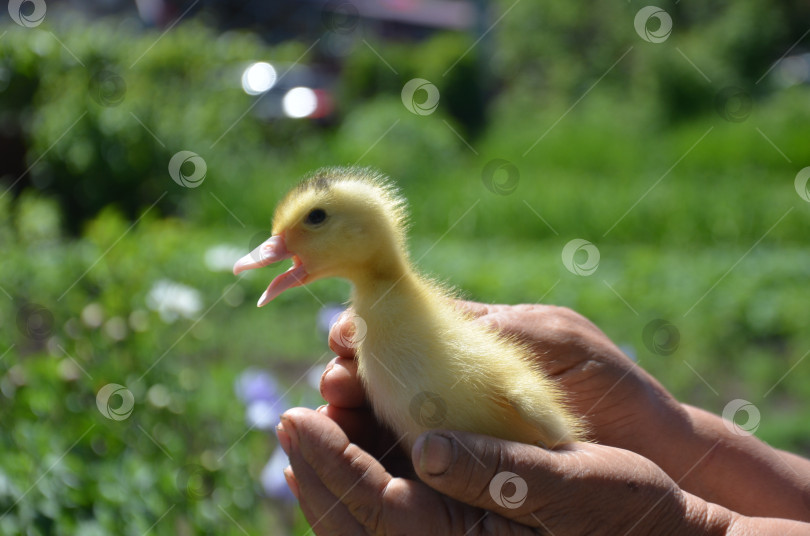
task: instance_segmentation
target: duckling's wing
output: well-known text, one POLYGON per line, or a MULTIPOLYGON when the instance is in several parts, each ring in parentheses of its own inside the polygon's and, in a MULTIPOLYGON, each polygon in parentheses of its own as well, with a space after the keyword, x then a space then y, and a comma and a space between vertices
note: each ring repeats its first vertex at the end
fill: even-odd
POLYGON ((484 432, 503 439, 544 446, 548 443, 542 429, 525 417, 525 412, 519 411, 514 402, 505 396, 497 393, 491 393, 486 396, 498 410, 498 420, 493 429, 484 432))
POLYGON ((561 444, 576 440, 577 432, 572 427, 573 420, 564 408, 558 406, 548 407, 548 400, 539 399, 530 393, 522 393, 512 396, 508 394, 490 394, 490 399, 500 408, 507 427, 501 437, 549 448, 553 448, 561 444))

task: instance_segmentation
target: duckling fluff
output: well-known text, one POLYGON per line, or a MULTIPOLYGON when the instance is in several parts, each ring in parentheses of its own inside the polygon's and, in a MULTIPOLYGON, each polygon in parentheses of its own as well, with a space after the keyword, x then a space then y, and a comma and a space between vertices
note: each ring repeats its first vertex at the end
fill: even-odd
POLYGON ((365 337, 355 337, 358 372, 376 416, 410 447, 421 433, 433 428, 469 431, 549 448, 582 438, 583 426, 565 407, 559 387, 540 370, 527 347, 475 322, 471 316, 453 307, 452 292, 417 273, 408 258, 405 237, 406 217, 405 201, 383 175, 366 168, 323 168, 297 186, 279 204, 274 215, 272 237, 234 265, 234 274, 291 258, 294 266, 274 279, 257 303, 261 307, 287 289, 327 277, 345 278, 353 284, 351 304, 357 316, 356 327, 365 322, 365 337))

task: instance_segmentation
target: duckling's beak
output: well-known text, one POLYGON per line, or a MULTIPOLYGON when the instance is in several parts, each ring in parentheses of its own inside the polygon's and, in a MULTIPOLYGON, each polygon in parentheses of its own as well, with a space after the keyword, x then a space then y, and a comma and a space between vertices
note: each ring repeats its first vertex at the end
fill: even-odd
POLYGON ((258 301, 257 306, 261 308, 284 291, 293 287, 303 285, 308 274, 299 258, 287 250, 283 237, 278 235, 271 237, 248 254, 237 261, 232 269, 235 275, 243 271, 267 266, 288 258, 292 258, 294 264, 290 269, 276 277, 270 284, 258 301))

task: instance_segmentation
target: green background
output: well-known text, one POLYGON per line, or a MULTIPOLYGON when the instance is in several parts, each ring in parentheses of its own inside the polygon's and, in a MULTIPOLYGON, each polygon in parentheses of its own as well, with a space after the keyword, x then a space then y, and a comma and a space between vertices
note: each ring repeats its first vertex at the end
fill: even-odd
POLYGON ((808 303, 810 206, 793 186, 796 174, 809 164, 810 85, 786 86, 774 62, 800 37, 809 14, 799 5, 752 0, 694 5, 661 3, 673 20, 673 32, 662 44, 644 41, 632 24, 641 4, 617 2, 576 5, 560 1, 494 4, 485 37, 445 31, 414 42, 391 42, 362 25, 341 29, 354 43, 340 61, 335 117, 327 121, 261 120, 248 111, 254 101, 238 85, 242 70, 252 61, 313 64, 327 56, 328 19, 317 37, 268 46, 248 32, 218 32, 198 20, 184 21, 169 32, 144 31, 127 19, 48 18, 37 28, 23 28, 6 19, 0 29, 0 125, 5 140, 22 140, 23 156, 6 162, 0 201, 0 424, 0 534, 219 534, 307 532, 294 504, 262 496, 258 475, 276 446, 274 436, 248 428, 233 382, 249 366, 269 370, 279 380, 287 405, 318 405, 320 396, 301 377, 331 357, 316 320, 323 305, 346 301, 348 284, 326 280, 288 292, 260 311, 253 304, 279 267, 235 277, 225 267, 268 235, 274 204, 302 175, 322 165, 371 165, 392 176, 411 203, 411 252, 421 269, 483 302, 564 304, 588 316, 681 400, 720 413, 732 399, 747 399, 761 411, 756 435, 776 447, 810 455, 808 303), (148 294, 161 279, 190 287, 200 299, 197 312, 168 321, 150 306, 148 294), (199 188, 182 188, 168 174, 169 159, 183 149, 202 156, 208 172, 199 188), (403 106, 401 87, 415 77, 436 85, 442 98, 433 114, 416 115, 403 106), (595 244, 601 259, 593 275, 578 276, 562 265, 563 246, 575 238, 595 244), (120 421, 103 417, 95 396, 109 382, 124 385, 135 396, 132 414, 120 421), (645 327, 662 318, 678 332, 678 344, 659 333, 645 336, 645 327), (497 158, 510 164, 490 176, 487 165, 497 158))

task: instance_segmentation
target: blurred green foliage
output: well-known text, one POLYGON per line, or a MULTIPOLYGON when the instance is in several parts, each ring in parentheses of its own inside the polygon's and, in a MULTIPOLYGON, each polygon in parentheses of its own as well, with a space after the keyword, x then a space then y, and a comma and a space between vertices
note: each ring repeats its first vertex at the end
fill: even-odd
POLYGON ((790 5, 747 0, 728 5, 664 4, 676 26, 666 44, 644 43, 632 29, 636 6, 604 2, 588 8, 566 2, 518 3, 478 45, 470 36, 446 33, 416 44, 383 43, 358 27, 353 50, 342 62, 335 120, 324 125, 306 121, 257 119, 239 83, 243 68, 254 60, 285 64, 315 60, 320 51, 302 42, 268 48, 247 33, 218 33, 190 21, 161 36, 114 19, 91 23, 69 18, 34 28, 7 26, 0 55, 0 134, 26 146, 3 182, 15 190, 0 197, 0 326, 0 419, 4 424, 0 470, 0 534, 57 534, 220 534, 261 533, 302 522, 285 504, 261 497, 259 474, 275 443, 263 433, 249 430, 232 384, 246 366, 269 367, 287 388, 289 404, 318 403, 301 375, 323 366, 330 355, 315 326, 321 304, 346 300, 348 284, 329 280, 286 294, 259 312, 252 305, 277 268, 233 278, 226 265, 268 235, 274 204, 301 175, 324 164, 372 164, 395 178, 412 205, 412 254, 423 268, 485 302, 544 302, 570 306, 590 317, 681 399, 719 413, 731 398, 751 399, 763 413, 758 435, 776 446, 810 454, 807 366, 810 259, 810 207, 792 188, 795 174, 809 162, 807 87, 778 88, 771 76, 758 80, 783 51, 790 5), (149 296, 162 280, 197 291, 201 306, 191 314, 162 315, 149 296), (574 237, 596 243, 602 258, 595 275, 580 278, 563 268, 559 252, 574 237), (440 89, 441 104, 431 116, 412 115, 401 103, 401 86, 412 78, 426 78, 440 89), (208 165, 204 184, 191 190, 173 183, 167 169, 171 156, 183 149, 199 153, 208 165), (124 385, 134 394, 135 410, 121 422, 107 418, 96 408, 96 394, 109 382, 124 385), (644 327, 658 317, 670 321, 680 333, 680 346, 670 356, 657 354, 643 338, 644 327), (504 169, 487 178, 485 168, 494 158, 510 161, 519 175, 513 192, 499 196, 484 184, 507 185, 504 169), (734 86, 753 98, 750 114, 731 122, 724 89, 734 86))

